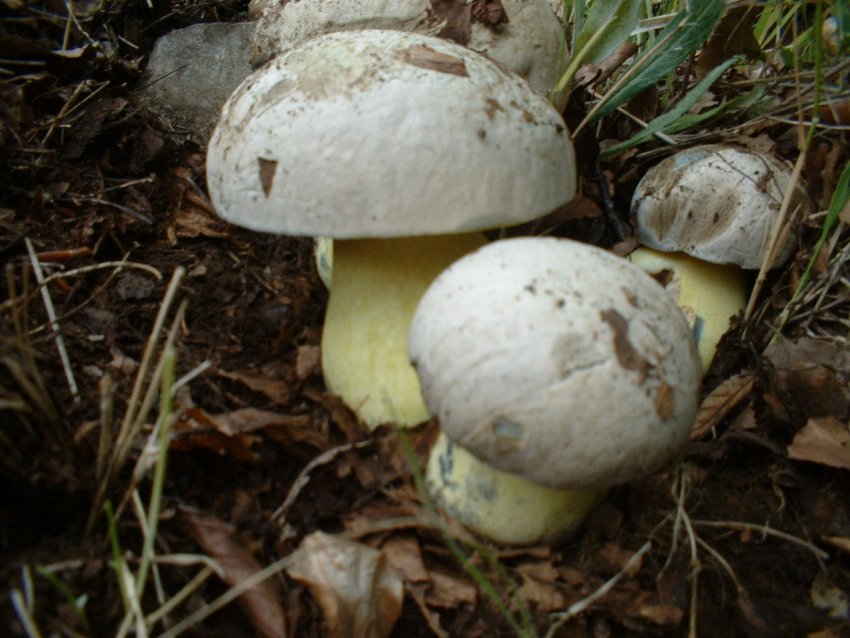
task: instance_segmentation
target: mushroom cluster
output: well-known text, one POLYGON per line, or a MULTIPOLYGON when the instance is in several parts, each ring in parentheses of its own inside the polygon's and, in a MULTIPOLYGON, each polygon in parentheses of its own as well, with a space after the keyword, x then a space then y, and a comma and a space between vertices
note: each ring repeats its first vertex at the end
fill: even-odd
POLYGON ((333 278, 322 339, 322 366, 327 388, 340 396, 370 427, 389 422, 409 426, 429 419, 416 376, 407 359, 407 329, 418 300, 433 278, 450 263, 486 242, 480 230, 516 224, 542 216, 572 199, 576 185, 574 154, 566 126, 557 110, 524 80, 480 54, 450 41, 415 33, 386 30, 358 30, 321 35, 283 53, 247 78, 227 101, 207 152, 207 180, 214 209, 226 220, 251 229, 278 234, 335 237, 333 278))
POLYGON ((444 439, 433 449, 426 476, 435 499, 445 510, 482 535, 501 543, 528 543, 557 540, 572 532, 599 497, 610 487, 644 476, 672 459, 686 441, 696 410, 700 378, 699 359, 690 328, 673 299, 644 270, 604 250, 569 240, 537 237, 496 241, 460 259, 439 275, 422 297, 411 324, 408 349, 429 409, 438 418, 444 439))
POLYGON ((804 188, 792 184, 792 172, 788 165, 767 153, 729 144, 698 146, 672 155, 650 169, 639 183, 632 200, 632 213, 635 219, 637 237, 644 246, 631 254, 632 261, 653 273, 679 301, 693 325, 705 371, 709 367, 719 340, 729 327, 730 319, 744 308, 748 295, 747 270, 759 269, 766 260, 772 259, 770 267, 779 267, 789 259, 793 251, 792 238, 773 240, 783 201, 790 188, 789 210, 808 209, 809 203, 804 188), (773 256, 768 254, 775 243, 778 247, 773 256))

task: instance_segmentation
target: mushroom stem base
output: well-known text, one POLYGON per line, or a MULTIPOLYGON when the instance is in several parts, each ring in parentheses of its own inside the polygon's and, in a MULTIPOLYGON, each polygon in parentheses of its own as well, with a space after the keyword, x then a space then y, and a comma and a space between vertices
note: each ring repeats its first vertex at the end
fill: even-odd
POLYGON ((322 365, 326 388, 342 398, 371 429, 386 422, 409 427, 428 420, 430 416, 422 398, 418 378, 408 359, 407 336, 410 323, 418 302, 434 278, 451 263, 487 242, 481 233, 380 239, 334 240, 332 283, 322 336, 322 365))
POLYGON ((525 545, 563 541, 573 534, 585 519, 590 511, 604 496, 607 491, 580 491, 550 488, 533 483, 521 477, 494 469, 440 434, 431 452, 426 473, 426 482, 433 498, 441 509, 479 535, 499 544, 510 545, 525 545))

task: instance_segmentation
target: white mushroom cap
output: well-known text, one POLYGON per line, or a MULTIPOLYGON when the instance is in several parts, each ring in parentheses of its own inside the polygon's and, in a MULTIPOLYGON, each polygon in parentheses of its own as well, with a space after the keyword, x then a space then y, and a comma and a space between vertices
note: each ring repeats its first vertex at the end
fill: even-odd
POLYGON ((446 436, 491 466, 552 488, 601 489, 637 478, 670 460, 686 441, 697 407, 700 363, 690 328, 672 298, 649 275, 627 261, 595 247, 557 238, 520 238, 494 242, 455 262, 434 281, 417 308, 409 333, 409 356, 419 375, 425 402, 446 436))
POLYGON ((207 180, 215 211, 230 222, 256 230, 295 235, 320 235, 344 238, 456 233, 520 223, 546 214, 573 197, 576 180, 573 149, 562 116, 524 81, 481 55, 452 42, 412 33, 363 29, 319 36, 280 56, 245 80, 227 102, 207 152, 207 180))
MULTIPOLYGON (((468 33, 455 32, 445 10, 457 11, 459 5, 431 0, 301 0, 297 2, 270 0, 258 21, 253 41, 252 64, 259 65, 317 35, 333 32, 360 29, 393 29, 449 38, 472 49, 485 54, 527 79, 534 88, 545 94, 553 88, 565 66, 563 30, 548 0, 500 0, 508 22, 495 24, 472 18, 468 33)), ((460 11, 470 11, 468 4, 460 11)))
MULTIPOLYGON (((665 252, 682 251, 708 262, 724 264, 736 264, 747 269, 759 269, 770 245, 771 234, 779 214, 784 195, 791 182, 792 170, 784 163, 769 154, 730 145, 707 145, 691 148, 667 158, 649 170, 639 184, 632 201, 632 212, 636 219, 638 239, 645 245, 665 252)), ((773 266, 782 265, 790 256, 794 246, 789 240, 782 247, 773 266)), ((797 186, 791 210, 797 205, 809 206, 805 192, 797 186)))

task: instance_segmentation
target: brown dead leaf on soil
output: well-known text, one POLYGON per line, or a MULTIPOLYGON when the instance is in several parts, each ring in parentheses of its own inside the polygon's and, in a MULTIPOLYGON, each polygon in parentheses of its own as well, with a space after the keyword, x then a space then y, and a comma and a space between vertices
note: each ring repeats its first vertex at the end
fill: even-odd
POLYGON ((707 396, 702 402, 697 413, 690 435, 690 440, 699 440, 710 432, 734 409, 752 393, 756 376, 752 373, 743 373, 729 378, 724 381, 707 396))
POLYGON ((299 548, 297 559, 286 569, 289 576, 307 587, 322 609, 330 638, 388 638, 401 613, 403 597, 403 584, 400 577, 389 565, 382 552, 361 543, 322 532, 315 532, 304 538, 299 548))
POLYGON ((758 56, 761 52, 761 48, 753 33, 753 25, 759 14, 756 7, 748 6, 730 8, 716 26, 710 38, 701 51, 696 65, 695 72, 698 79, 702 79, 712 70, 728 59, 741 54, 750 57, 758 56))
POLYGON ((172 243, 181 238, 188 239, 200 237, 221 238, 227 237, 231 232, 218 219, 213 217, 205 211, 197 206, 187 205, 180 209, 175 216, 173 231, 170 234, 172 243))
MULTIPOLYGON (((261 567, 238 539, 232 526, 213 516, 187 508, 181 508, 181 513, 188 524, 192 536, 205 552, 215 559, 224 571, 224 581, 231 586, 236 586, 259 571, 261 567)), ((275 581, 269 578, 262 581, 241 595, 240 601, 258 633, 262 638, 287 638, 285 614, 281 602, 281 593, 275 581)))
POLYGON ((769 377, 770 387, 769 393, 781 400, 782 408, 775 411, 779 417, 784 411, 789 421, 801 428, 810 417, 833 416, 842 421, 850 420, 850 390, 844 378, 850 374, 850 352, 836 346, 833 341, 821 338, 804 337, 796 340, 781 338, 766 348, 764 356, 774 367, 769 377))
POLYGON ((623 570, 627 565, 629 570, 625 571, 626 576, 634 578, 642 567, 642 560, 638 560, 631 564, 630 563, 636 552, 624 548, 618 545, 610 543, 606 543, 598 551, 601 556, 618 570, 623 570))
POLYGON ((406 583, 424 583, 430 581, 422 556, 418 539, 412 535, 393 535, 381 547, 388 563, 393 569, 401 575, 406 583))
POLYGON ((192 407, 186 409, 183 415, 175 424, 174 429, 175 437, 171 444, 171 449, 184 450, 195 448, 207 448, 219 454, 232 456, 238 460, 256 461, 258 457, 252 447, 262 439, 257 433, 263 433, 273 440, 285 445, 297 443, 319 448, 325 447, 328 439, 313 427, 309 417, 296 415, 282 414, 250 408, 244 408, 216 415, 210 414, 199 408, 192 407))
POLYGON ((564 609, 567 605, 568 601, 562 590, 564 585, 558 583, 559 571, 549 562, 528 562, 517 566, 517 572, 521 579, 521 583, 519 587, 519 593, 522 599, 534 605, 539 612, 549 613, 564 609))
POLYGON ((847 426, 834 417, 811 417, 804 427, 797 432, 787 450, 789 459, 808 461, 824 465, 846 469, 850 469, 850 431, 847 426))
POLYGON ((215 415, 210 415, 198 408, 188 408, 175 423, 173 427, 174 437, 170 444, 170 449, 178 451, 185 451, 193 449, 206 449, 222 456, 228 456, 241 461, 258 461, 258 456, 252 449, 254 445, 260 441, 260 437, 250 434, 234 432, 222 423, 215 415))
POLYGON ((321 374, 321 350, 319 345, 301 345, 296 349, 295 364, 295 372, 296 376, 300 381, 312 376, 321 374))
POLYGON ((430 589, 426 592, 425 599, 429 606, 444 609, 454 609, 463 605, 474 607, 477 601, 477 587, 469 581, 441 570, 431 569, 429 575, 432 585, 430 589))
POLYGON ((240 383, 255 391, 263 394, 276 403, 281 404, 285 404, 289 402, 293 391, 290 384, 274 376, 274 371, 265 369, 258 371, 241 371, 231 372, 219 369, 215 371, 217 375, 240 383))

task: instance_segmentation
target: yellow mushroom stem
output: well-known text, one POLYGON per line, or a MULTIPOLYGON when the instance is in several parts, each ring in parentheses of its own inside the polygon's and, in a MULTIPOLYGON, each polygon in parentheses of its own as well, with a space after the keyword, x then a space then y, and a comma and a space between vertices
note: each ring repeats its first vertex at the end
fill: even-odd
POLYGON ((721 337, 729 330, 731 319, 745 308, 749 294, 745 271, 737 266, 712 264, 680 252, 666 253, 643 247, 631 253, 630 260, 656 278, 674 298, 693 329, 701 360, 703 375, 708 371, 721 337))
POLYGON ((412 426, 431 418, 422 398, 418 378, 408 359, 407 336, 410 323, 418 302, 430 284, 442 270, 461 257, 485 244, 487 239, 480 233, 397 238, 337 240, 333 241, 333 274, 322 338, 322 368, 327 389, 343 399, 371 429, 386 422, 402 426, 412 426))
POLYGON ((463 448, 451 442, 441 432, 431 452, 426 471, 426 480, 429 491, 440 508, 480 536, 499 544, 510 545, 524 545, 559 542, 571 536, 585 519, 592 508, 605 496, 606 490, 589 490, 581 491, 550 488, 533 483, 521 477, 494 469, 463 448))

